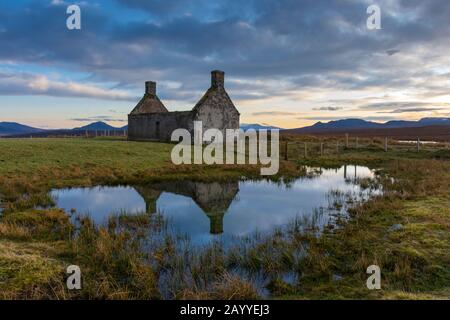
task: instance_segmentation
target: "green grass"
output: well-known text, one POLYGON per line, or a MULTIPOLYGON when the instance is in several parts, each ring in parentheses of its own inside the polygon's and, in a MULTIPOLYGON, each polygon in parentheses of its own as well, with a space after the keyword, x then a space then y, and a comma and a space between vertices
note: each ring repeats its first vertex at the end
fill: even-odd
POLYGON ((48 168, 65 169, 74 168, 109 167, 119 170, 130 170, 134 171, 160 168, 170 164, 170 151, 173 145, 161 143, 144 143, 119 140, 85 139, 56 139, 0 139, 0 174, 15 173, 31 173, 48 168))
POLYGON ((0 299, 34 299, 65 298, 64 282, 61 280, 64 276, 64 265, 62 261, 56 258, 57 247, 57 243, 18 242, 4 240, 0 240, 0 299))
POLYGON ((246 248, 237 248, 225 254, 219 247, 212 246, 199 250, 190 248, 180 251, 176 247, 177 239, 167 237, 149 250, 142 243, 148 233, 164 231, 164 220, 146 215, 112 217, 107 227, 96 227, 86 218, 76 232, 66 215, 58 210, 34 210, 35 205, 51 203, 46 193, 51 188, 63 186, 143 182, 161 179, 228 179, 243 176, 257 176, 259 169, 253 166, 173 166, 170 162, 171 144, 135 142, 111 139, 0 139, 0 197, 6 210, 0 220, 0 299, 49 298, 157 299, 164 297, 156 284, 166 271, 174 276, 172 296, 176 298, 207 299, 215 298, 230 299, 259 298, 253 283, 246 277, 232 274, 233 268, 238 267, 252 275, 266 273, 272 278, 268 287, 276 299, 450 299, 450 162, 449 149, 428 149, 419 153, 394 147, 387 152, 374 148, 346 149, 340 153, 305 158, 294 152, 289 157, 290 161, 282 163, 281 175, 302 175, 301 165, 331 167, 346 164, 363 164, 395 179, 382 179, 385 195, 351 207, 351 219, 337 228, 326 230, 319 238, 313 233, 300 231, 295 222, 284 231, 276 231, 266 238, 255 240, 246 248), (65 287, 65 267, 77 263, 83 271, 83 290, 71 293, 65 287), (382 269, 382 290, 371 291, 366 288, 366 266, 377 263, 382 269), (279 276, 283 271, 299 275, 297 283, 286 283, 279 276), (402 230, 388 231, 393 224, 402 224, 402 230), (302 260, 297 258, 299 250, 306 254, 302 260), (335 275, 343 277, 336 281, 335 275))

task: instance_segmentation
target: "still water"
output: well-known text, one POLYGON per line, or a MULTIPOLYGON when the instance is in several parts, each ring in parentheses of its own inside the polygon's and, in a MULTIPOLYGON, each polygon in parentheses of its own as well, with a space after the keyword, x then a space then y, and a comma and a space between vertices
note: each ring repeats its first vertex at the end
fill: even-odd
POLYGON ((55 189, 50 192, 57 207, 76 215, 88 215, 98 224, 105 223, 110 215, 121 213, 131 214, 154 213, 158 212, 167 220, 175 233, 188 236, 193 244, 207 243, 213 240, 224 240, 249 235, 255 232, 265 233, 288 223, 297 218, 320 228, 329 223, 333 215, 345 213, 345 204, 351 199, 355 201, 363 200, 378 190, 364 189, 357 182, 367 178, 374 178, 374 173, 369 168, 358 166, 344 166, 338 169, 308 169, 310 173, 307 177, 303 177, 287 182, 275 182, 264 180, 251 181, 247 180, 228 182, 195 182, 191 181, 163 182, 142 186, 100 186, 84 188, 55 189), (335 206, 337 194, 346 200, 341 199, 343 205, 335 206))

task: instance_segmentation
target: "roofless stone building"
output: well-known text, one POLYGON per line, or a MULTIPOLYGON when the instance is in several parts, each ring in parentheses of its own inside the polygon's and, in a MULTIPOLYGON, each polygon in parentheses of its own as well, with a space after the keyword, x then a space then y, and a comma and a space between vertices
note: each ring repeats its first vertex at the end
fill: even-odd
POLYGON ((226 91, 224 87, 224 71, 215 70, 211 72, 211 86, 191 111, 180 111, 170 112, 159 99, 156 93, 156 83, 148 80, 145 84, 145 93, 143 97, 128 116, 128 137, 132 140, 145 140, 170 141, 172 132, 179 128, 187 129, 193 137, 194 125, 194 121, 202 121, 203 131, 211 128, 220 129, 225 137, 225 129, 238 129, 240 115, 226 91))

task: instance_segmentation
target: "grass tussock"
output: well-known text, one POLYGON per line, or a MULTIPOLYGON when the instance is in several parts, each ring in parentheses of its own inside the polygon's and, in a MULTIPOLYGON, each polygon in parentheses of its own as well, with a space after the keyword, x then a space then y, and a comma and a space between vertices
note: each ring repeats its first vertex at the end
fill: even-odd
POLYGON ((80 221, 81 226, 78 233, 70 243, 69 254, 71 261, 80 266, 84 276, 84 289, 75 297, 91 299, 152 299, 159 298, 155 273, 151 265, 144 262, 148 260, 146 253, 142 249, 139 237, 134 237, 127 231, 118 229, 112 218, 107 227, 95 226, 89 219, 85 218, 80 221))
POLYGON ((1 239, 0 244, 0 299, 60 299, 67 298, 64 291, 64 284, 61 280, 64 276, 64 271, 62 262, 52 257, 57 249, 55 247, 45 243, 18 243, 1 239))
POLYGON ((209 291, 203 290, 185 289, 180 292, 177 297, 178 299, 187 300, 205 300, 209 299, 220 300, 256 300, 261 298, 253 284, 234 275, 225 272, 217 281, 213 283, 209 291))
POLYGON ((0 237, 13 240, 42 240, 53 241, 69 239, 73 228, 66 213, 58 209, 53 209, 51 210, 33 210, 29 211, 6 214, 0 219, 0 237))

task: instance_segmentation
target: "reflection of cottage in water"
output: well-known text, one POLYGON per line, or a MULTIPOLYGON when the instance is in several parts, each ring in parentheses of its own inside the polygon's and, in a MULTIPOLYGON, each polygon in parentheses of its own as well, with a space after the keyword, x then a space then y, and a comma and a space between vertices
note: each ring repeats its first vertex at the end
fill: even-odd
POLYGON ((210 220, 210 233, 215 234, 219 234, 223 232, 223 217, 239 190, 239 185, 237 181, 233 182, 225 182, 221 183, 215 182, 209 183, 184 181, 162 182, 146 186, 135 186, 136 191, 142 196, 146 203, 146 211, 154 214, 157 210, 156 203, 162 192, 168 192, 189 197, 200 207, 210 220))

